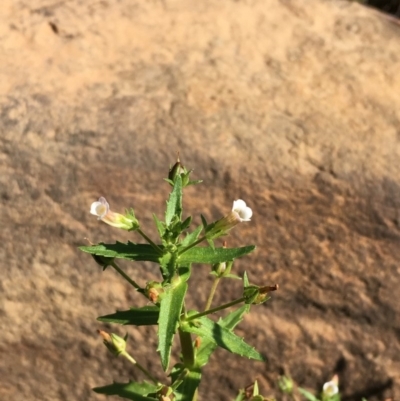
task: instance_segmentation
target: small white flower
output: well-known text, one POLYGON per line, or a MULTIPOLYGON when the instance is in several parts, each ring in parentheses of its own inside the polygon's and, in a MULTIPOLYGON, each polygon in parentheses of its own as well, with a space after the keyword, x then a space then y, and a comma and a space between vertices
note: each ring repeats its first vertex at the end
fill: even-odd
POLYGON ((106 216, 110 209, 109 205, 105 198, 104 197, 100 197, 98 201, 94 202, 91 204, 90 213, 96 216, 98 216, 99 221, 100 220, 106 216))
POLYGON ((90 213, 98 217, 98 219, 114 227, 115 227, 130 231, 138 228, 139 224, 133 213, 133 209, 131 212, 126 212, 126 215, 119 214, 111 211, 108 203, 104 197, 100 197, 98 201, 91 203, 90 213))
POLYGON ((243 200, 239 199, 233 202, 233 206, 232 211, 233 212, 237 214, 240 221, 241 222, 246 221, 250 221, 251 218, 253 213, 252 214, 252 209, 246 206, 246 204, 243 200))
POLYGON ((332 397, 338 393, 339 391, 337 381, 333 380, 332 381, 326 382, 323 386, 323 391, 324 395, 328 397, 332 397))

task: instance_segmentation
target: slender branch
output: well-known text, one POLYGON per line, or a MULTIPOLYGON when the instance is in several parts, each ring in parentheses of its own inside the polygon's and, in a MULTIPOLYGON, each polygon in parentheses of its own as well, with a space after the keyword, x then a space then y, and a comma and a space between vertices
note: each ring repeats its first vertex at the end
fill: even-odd
POLYGON ((149 372, 132 357, 131 357, 126 351, 121 354, 146 375, 154 384, 158 385, 160 384, 149 372))
POLYGON ((162 249, 151 240, 142 230, 138 228, 136 231, 154 248, 157 252, 157 253, 161 254, 163 253, 162 249))
POLYGON ((211 307, 212 301, 214 296, 221 277, 215 277, 214 281, 211 288, 210 293, 207 300, 204 310, 206 311, 207 310, 211 307))
POLYGON ((197 245, 207 239, 207 238, 208 237, 204 236, 202 237, 193 243, 184 248, 179 251, 179 255, 180 255, 197 245))
POLYGON ((206 311, 193 315, 192 315, 186 319, 187 322, 190 321, 194 320, 203 316, 214 313, 221 310, 226 309, 242 302, 246 299, 245 297, 241 297, 241 298, 219 306, 215 308, 206 310, 206 311))
POLYGON ((189 371, 190 370, 186 368, 182 370, 182 371, 174 382, 172 383, 171 388, 175 391, 177 387, 181 384, 184 378, 188 375, 189 371))
POLYGON ((138 290, 142 288, 124 272, 114 261, 111 264, 112 267, 126 280, 135 288, 138 290))

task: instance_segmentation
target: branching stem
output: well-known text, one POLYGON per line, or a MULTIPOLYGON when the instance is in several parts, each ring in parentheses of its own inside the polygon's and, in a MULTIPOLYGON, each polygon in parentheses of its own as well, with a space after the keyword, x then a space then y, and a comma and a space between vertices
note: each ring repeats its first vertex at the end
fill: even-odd
POLYGON ((135 288, 138 290, 142 288, 124 272, 114 261, 111 264, 112 267, 127 281, 135 288))
POLYGON ((206 311, 193 315, 192 315, 186 319, 187 322, 190 321, 194 320, 203 316, 205 316, 219 311, 230 307, 245 301, 246 297, 241 297, 241 298, 219 306, 215 308, 206 310, 206 311))

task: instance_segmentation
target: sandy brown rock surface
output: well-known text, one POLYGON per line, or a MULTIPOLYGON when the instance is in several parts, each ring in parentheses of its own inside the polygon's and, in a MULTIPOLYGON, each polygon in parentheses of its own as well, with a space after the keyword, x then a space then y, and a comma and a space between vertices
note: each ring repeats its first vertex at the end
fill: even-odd
MULTIPOLYGON (((103 327, 95 317, 144 302, 111 271, 101 272, 89 256, 76 250, 89 238, 92 242, 126 240, 131 236, 100 223, 88 213, 90 203, 104 194, 116 211, 133 206, 145 230, 155 237, 151 213, 161 215, 169 188, 162 180, 178 149, 186 166, 195 169, 194 178, 204 178, 204 185, 188 189, 185 200, 186 213, 216 218, 230 210, 232 199, 244 198, 255 212, 251 223, 238 227, 229 238, 229 245, 258 244, 257 252, 235 263, 237 272, 248 271, 253 282, 281 285, 271 302, 254 309, 238 332, 267 356, 267 364, 246 361, 222 351, 215 354, 200 392, 202 400, 227 400, 257 376, 264 394, 274 395, 279 369, 286 369, 300 385, 315 391, 337 371, 345 400, 400 398, 400 245, 400 27, 379 14, 354 3, 339 1, 303 0, 194 1, 80 0, 2 0, 0 18, 0 186, 1 212, 0 347, 0 399, 6 401, 104 400, 90 391, 93 386, 142 377, 125 362, 108 355, 95 330, 103 327)), ((136 358, 152 369, 158 366, 154 329, 128 328, 136 358)), ((203 305, 210 280, 205 269, 199 266, 191 282, 196 284, 192 306, 203 305)), ((152 265, 123 265, 132 275, 146 279, 158 277, 152 265)), ((226 283, 217 299, 228 301, 240 293, 240 283, 226 283)), ((122 335, 126 328, 114 327, 122 335)))

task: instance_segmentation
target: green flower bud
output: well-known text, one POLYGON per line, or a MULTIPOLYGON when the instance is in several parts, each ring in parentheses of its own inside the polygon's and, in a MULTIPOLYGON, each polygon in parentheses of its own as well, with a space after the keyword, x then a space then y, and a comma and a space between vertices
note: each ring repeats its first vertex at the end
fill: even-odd
POLYGON ((110 334, 104 331, 100 330, 98 330, 99 334, 103 337, 103 342, 110 352, 117 356, 125 352, 126 348, 126 341, 127 335, 125 338, 121 338, 121 337, 113 333, 110 334))

